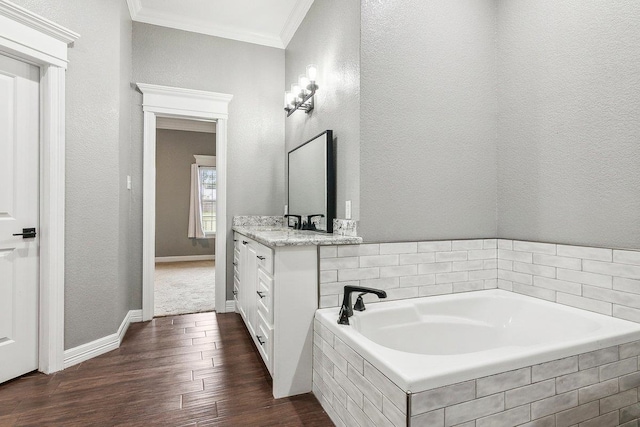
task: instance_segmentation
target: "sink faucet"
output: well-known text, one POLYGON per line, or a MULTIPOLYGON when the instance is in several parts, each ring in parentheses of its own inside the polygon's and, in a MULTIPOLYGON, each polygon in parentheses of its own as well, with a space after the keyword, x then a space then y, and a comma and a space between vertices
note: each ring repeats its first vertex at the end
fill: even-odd
POLYGON ((310 230, 314 231, 317 230, 317 229, 313 220, 314 217, 324 217, 324 215, 322 214, 312 214, 314 215, 309 215, 307 216, 307 220, 308 221, 304 222, 303 221, 302 230, 310 230))
POLYGON ((351 307, 351 292, 360 292, 356 309, 359 311, 364 311, 365 307, 361 298, 363 294, 372 293, 381 298, 386 298, 387 296, 386 291, 371 288, 351 286, 344 286, 344 296, 342 306, 340 310, 338 323, 342 325, 349 325, 349 319, 353 314, 353 310, 351 307))
MULTIPOLYGON (((296 231, 297 230, 301 229, 302 225, 302 216, 300 215, 287 214, 283 216, 286 218, 293 217, 297 219, 297 220, 293 227, 296 231)), ((287 224, 289 227, 288 223, 287 224)))

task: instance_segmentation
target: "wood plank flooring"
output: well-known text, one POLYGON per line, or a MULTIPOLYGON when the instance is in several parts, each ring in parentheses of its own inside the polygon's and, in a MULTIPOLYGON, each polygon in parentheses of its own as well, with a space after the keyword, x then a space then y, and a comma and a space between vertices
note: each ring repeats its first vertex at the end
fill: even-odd
POLYGON ((150 322, 131 325, 120 348, 50 376, 33 373, 0 385, 0 426, 125 426, 129 427, 148 426, 202 427, 207 426, 327 426, 333 425, 313 395, 309 394, 276 400, 271 393, 271 380, 238 314, 197 313, 189 315, 158 318, 150 322))

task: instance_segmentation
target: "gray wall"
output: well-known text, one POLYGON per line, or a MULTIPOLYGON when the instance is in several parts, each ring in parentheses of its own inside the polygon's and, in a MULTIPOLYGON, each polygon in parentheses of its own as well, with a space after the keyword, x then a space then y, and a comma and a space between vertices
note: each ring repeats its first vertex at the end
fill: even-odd
POLYGON ((500 107, 498 143, 499 175, 499 236, 505 238, 559 242, 572 244, 640 249, 640 111, 640 89, 638 69, 640 38, 640 2, 633 0, 612 0, 604 2, 596 0, 503 0, 498 3, 499 42, 500 107))
POLYGON ((128 165, 130 138, 130 118, 129 114, 131 62, 131 25, 125 0, 66 0, 62 2, 47 0, 15 0, 18 4, 82 35, 69 50, 69 67, 66 80, 66 210, 65 253, 65 349, 71 348, 116 332, 125 314, 133 306, 130 300, 131 286, 139 286, 139 277, 131 277, 129 265, 130 236, 129 194, 123 184, 128 165))
MULTIPOLYGON (((283 176, 283 145, 284 137, 283 102, 284 50, 139 23, 133 23, 133 76, 135 82, 163 85, 227 93, 235 96, 229 106, 228 134, 227 221, 230 234, 233 215, 281 215, 284 203, 283 176)), ((143 118, 140 93, 135 95, 133 109, 133 147, 132 158, 134 185, 140 186, 142 179, 142 162, 143 118)), ((132 244, 142 244, 142 201, 137 199, 132 207, 132 215, 139 228, 132 233, 132 244)), ((229 235, 227 251, 227 292, 230 299, 232 288, 232 240, 229 235)), ((136 266, 141 265, 141 248, 135 247, 131 262, 136 266)), ((137 293, 132 302, 141 306, 141 297, 137 293)))
POLYGON ((194 154, 215 156, 215 134, 198 132, 158 129, 156 135, 156 242, 155 257, 202 255, 213 255, 215 251, 215 239, 191 239, 187 237, 189 220, 191 177, 191 166, 195 161, 194 154))
POLYGON ((337 168, 337 190, 336 198, 338 218, 344 218, 345 200, 352 200, 352 218, 359 219, 360 168, 360 70, 359 66, 360 44, 360 1, 328 0, 314 2, 305 18, 286 49, 286 68, 284 85, 289 89, 291 84, 298 81, 298 75, 306 73, 306 66, 313 63, 318 66, 318 83, 320 87, 315 97, 315 109, 309 116, 303 112, 297 112, 285 119, 286 127, 286 146, 285 159, 287 152, 327 129, 333 129, 336 146, 337 168))
POLYGON ((497 103, 496 80, 496 3, 492 0, 399 0, 384 1, 362 0, 361 104, 360 189, 361 205, 359 231, 366 241, 389 241, 493 237, 496 233, 496 152, 495 147, 497 103))

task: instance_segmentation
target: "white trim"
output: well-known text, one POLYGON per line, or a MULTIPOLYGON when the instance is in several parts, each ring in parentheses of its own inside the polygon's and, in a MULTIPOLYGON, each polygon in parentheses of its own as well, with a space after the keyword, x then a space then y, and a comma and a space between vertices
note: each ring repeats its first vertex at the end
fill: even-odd
POLYGON ((93 341, 64 351, 64 369, 68 368, 100 355, 119 348, 122 341, 131 323, 142 322, 142 314, 141 310, 130 310, 126 315, 116 333, 109 335, 93 341))
POLYGON ((206 121, 188 120, 165 117, 157 117, 157 129, 175 130, 193 132, 210 133, 215 134, 215 122, 206 121))
POLYGON ((155 182, 156 120, 157 116, 216 121, 217 133, 216 141, 217 181, 217 226, 216 251, 217 264, 215 274, 215 282, 220 285, 215 287, 215 308, 218 313, 226 312, 226 252, 227 236, 226 205, 226 160, 228 105, 233 95, 138 83, 137 85, 143 96, 144 126, 143 149, 143 290, 142 294, 143 306, 143 320, 147 321, 153 319, 154 303, 155 242, 155 182))
POLYGON ((63 369, 64 353, 64 286, 65 178, 65 70, 67 66, 67 48, 79 35, 5 0, 0 0, 0 52, 34 64, 40 67, 40 186, 39 207, 40 211, 39 322, 38 350, 39 354, 39 370, 47 374, 63 369))
POLYGON ((280 36, 283 46, 286 48, 304 19, 315 0, 298 0, 295 5, 285 23, 281 31, 280 36))
POLYGON ((235 300, 229 300, 231 301, 226 301, 226 312, 234 312, 236 311, 236 307, 235 300))
POLYGON ((189 256, 178 256, 156 257, 154 262, 159 263, 182 262, 194 261, 198 261, 215 260, 215 255, 193 255, 189 256))

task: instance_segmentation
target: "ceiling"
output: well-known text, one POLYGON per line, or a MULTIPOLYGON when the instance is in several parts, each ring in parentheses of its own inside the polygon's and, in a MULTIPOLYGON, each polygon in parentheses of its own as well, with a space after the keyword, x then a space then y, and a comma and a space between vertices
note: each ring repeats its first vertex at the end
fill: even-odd
POLYGON ((135 21, 215 36, 279 48, 285 48, 305 16, 314 0, 153 0, 127 0, 132 20, 135 21))

